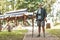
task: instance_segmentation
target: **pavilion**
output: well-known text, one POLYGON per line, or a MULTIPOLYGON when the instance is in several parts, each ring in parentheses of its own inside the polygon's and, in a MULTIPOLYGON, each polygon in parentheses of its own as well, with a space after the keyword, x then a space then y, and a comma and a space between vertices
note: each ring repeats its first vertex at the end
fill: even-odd
POLYGON ((14 19, 16 26, 18 24, 18 20, 21 20, 22 18, 24 26, 26 24, 26 20, 27 18, 31 18, 32 20, 33 12, 28 12, 26 7, 25 9, 24 9, 16 10, 17 11, 12 11, 4 13, 4 15, 0 15, 0 20, 6 20, 7 24, 9 21, 13 21, 14 19))

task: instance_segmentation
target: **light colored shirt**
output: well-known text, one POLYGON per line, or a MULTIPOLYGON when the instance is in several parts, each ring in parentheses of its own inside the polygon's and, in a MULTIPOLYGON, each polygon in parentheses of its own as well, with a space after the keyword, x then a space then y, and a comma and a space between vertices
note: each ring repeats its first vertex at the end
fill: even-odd
POLYGON ((39 15, 40 14, 39 16, 38 14, 38 20, 39 19, 41 19, 41 14, 41 9, 38 9, 38 13, 39 15))
POLYGON ((38 14, 41 14, 41 9, 38 9, 38 14))

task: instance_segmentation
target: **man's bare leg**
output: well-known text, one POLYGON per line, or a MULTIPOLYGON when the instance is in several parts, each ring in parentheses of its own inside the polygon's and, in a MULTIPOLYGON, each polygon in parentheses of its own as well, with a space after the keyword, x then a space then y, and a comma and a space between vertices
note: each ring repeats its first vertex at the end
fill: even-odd
POLYGON ((38 33, 39 31, 38 37, 40 37, 41 30, 41 26, 38 27, 38 33))
POLYGON ((43 34, 45 38, 45 28, 46 27, 42 26, 43 34))

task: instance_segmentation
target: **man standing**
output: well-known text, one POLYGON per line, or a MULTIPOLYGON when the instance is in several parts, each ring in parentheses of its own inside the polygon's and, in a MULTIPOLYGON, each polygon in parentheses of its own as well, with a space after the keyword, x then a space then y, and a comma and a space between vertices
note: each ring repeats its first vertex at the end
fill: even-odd
POLYGON ((40 37, 41 27, 42 25, 43 34, 45 38, 45 23, 47 15, 46 11, 43 7, 42 9, 42 4, 39 4, 39 7, 36 14, 37 25, 38 27, 38 33, 39 31, 38 37, 40 37))

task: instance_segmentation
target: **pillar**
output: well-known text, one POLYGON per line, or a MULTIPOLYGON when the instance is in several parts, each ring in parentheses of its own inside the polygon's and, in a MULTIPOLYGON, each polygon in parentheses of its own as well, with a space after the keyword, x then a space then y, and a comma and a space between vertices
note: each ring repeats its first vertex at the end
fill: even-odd
POLYGON ((24 13, 23 18, 23 24, 26 25, 26 15, 24 13))

